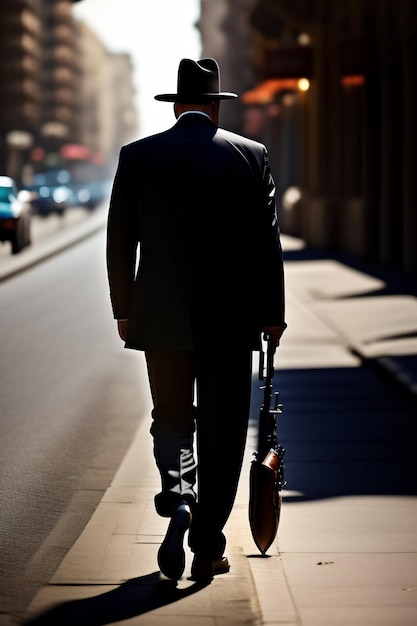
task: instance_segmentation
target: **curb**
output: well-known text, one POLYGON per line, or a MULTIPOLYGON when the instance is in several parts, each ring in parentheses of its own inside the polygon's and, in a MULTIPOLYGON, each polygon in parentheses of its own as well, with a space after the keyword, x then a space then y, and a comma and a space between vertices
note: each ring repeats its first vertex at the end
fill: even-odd
POLYGON ((84 220, 67 228, 63 232, 56 233, 42 241, 24 250, 18 255, 14 255, 4 260, 0 265, 0 283, 35 265, 53 256, 57 253, 79 242, 105 227, 107 218, 107 203, 103 203, 96 208, 91 215, 84 220))

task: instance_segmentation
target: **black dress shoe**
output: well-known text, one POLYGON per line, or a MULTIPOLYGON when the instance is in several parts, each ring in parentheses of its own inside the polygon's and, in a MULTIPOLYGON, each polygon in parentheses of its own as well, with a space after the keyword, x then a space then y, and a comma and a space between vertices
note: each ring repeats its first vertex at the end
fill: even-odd
POLYGON ((177 508, 171 518, 164 540, 159 549, 158 554, 158 564, 161 571, 166 577, 176 580, 180 579, 183 573, 185 566, 185 554, 183 546, 183 542, 185 533, 190 527, 192 519, 191 509, 188 504, 182 503, 177 508))
POLYGON ((215 575, 227 573, 230 569, 230 564, 226 556, 221 557, 213 560, 195 555, 191 569, 191 578, 196 581, 212 579, 215 575))

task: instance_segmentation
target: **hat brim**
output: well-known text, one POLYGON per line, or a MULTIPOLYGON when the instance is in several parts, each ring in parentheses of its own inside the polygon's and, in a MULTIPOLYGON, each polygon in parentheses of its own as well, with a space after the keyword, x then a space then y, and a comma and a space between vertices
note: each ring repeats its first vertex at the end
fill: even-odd
POLYGON ((160 94, 153 97, 159 101, 171 102, 186 103, 193 103, 206 102, 214 100, 230 99, 239 98, 238 94, 230 92, 216 92, 212 93, 186 94, 187 95, 179 94, 160 94))

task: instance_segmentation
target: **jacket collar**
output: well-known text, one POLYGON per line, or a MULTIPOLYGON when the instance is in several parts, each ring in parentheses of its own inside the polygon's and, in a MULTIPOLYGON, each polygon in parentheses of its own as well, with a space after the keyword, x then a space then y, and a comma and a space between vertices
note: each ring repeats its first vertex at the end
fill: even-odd
POLYGON ((184 116, 189 115, 200 115, 205 117, 211 120, 211 119, 208 114, 202 111, 185 111, 179 115, 178 120, 182 119, 184 116))
POLYGON ((181 115, 177 120, 175 126, 183 126, 188 125, 199 124, 205 126, 209 126, 217 128, 213 121, 207 115, 202 115, 198 112, 187 112, 187 115, 181 115))

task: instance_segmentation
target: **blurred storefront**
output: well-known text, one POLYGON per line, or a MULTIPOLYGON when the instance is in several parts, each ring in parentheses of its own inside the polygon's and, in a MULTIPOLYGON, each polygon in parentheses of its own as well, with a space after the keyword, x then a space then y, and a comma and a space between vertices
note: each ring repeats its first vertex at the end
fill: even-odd
POLYGON ((416 85, 417 3, 413 0, 338 0, 257 0, 249 19, 256 34, 256 51, 255 62, 258 84, 255 90, 244 95, 249 106, 254 106, 258 91, 258 106, 263 108, 264 135, 270 146, 275 174, 281 189, 283 230, 302 237, 311 245, 339 250, 392 267, 412 272, 417 271, 417 225, 416 180, 412 173, 416 166, 416 85))
POLYGON ((231 85, 240 95, 245 108, 228 127, 265 142, 269 147, 272 169, 277 183, 283 232, 304 238, 309 245, 342 252, 392 268, 417 273, 417 233, 416 128, 417 0, 258 0, 233 2, 201 0, 202 12, 199 26, 202 35, 203 53, 218 57, 229 89, 229 78, 240 72, 246 79, 231 85), (237 24, 246 19, 246 27, 239 35, 224 27, 233 21, 237 24), (234 57, 243 51, 240 66, 235 66, 234 57))

